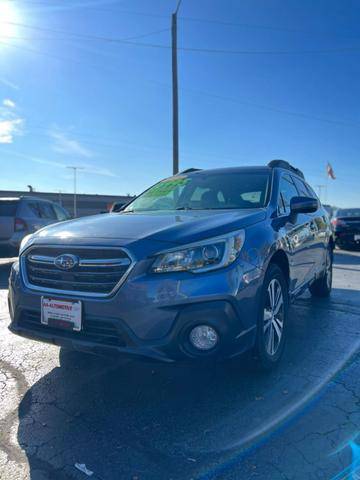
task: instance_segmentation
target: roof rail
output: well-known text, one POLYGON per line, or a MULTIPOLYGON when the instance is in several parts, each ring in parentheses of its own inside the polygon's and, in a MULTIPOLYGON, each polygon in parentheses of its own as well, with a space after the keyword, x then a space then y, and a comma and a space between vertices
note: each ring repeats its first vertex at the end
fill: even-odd
POLYGON ((189 168, 187 169, 186 169, 178 173, 178 174, 182 174, 194 172, 202 170, 203 169, 195 168, 189 168))
POLYGON ((273 160, 268 163, 268 167, 273 168, 281 168, 292 171, 294 173, 304 179, 305 179, 305 177, 303 173, 300 169, 294 167, 288 162, 284 160, 278 159, 274 159, 276 160, 273 160))
POLYGON ((28 196, 26 193, 19 196, 19 199, 24 199, 22 198, 29 199, 35 201, 45 201, 55 203, 57 203, 51 200, 46 197, 31 195, 30 191, 28 196))

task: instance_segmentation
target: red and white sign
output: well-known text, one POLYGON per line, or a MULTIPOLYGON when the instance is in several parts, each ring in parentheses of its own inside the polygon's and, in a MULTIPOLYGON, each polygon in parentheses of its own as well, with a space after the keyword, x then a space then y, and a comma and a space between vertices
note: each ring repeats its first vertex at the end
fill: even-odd
POLYGON ((43 297, 41 299, 41 323, 45 325, 76 331, 80 331, 82 324, 82 305, 80 301, 75 301, 61 300, 43 297))

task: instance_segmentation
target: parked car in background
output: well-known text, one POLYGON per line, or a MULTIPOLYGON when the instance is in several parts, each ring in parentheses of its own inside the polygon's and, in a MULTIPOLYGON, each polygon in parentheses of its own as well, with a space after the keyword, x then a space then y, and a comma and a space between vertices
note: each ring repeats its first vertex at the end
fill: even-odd
POLYGON ((334 215, 331 221, 334 231, 335 241, 336 245, 340 248, 353 248, 360 247, 360 208, 348 208, 344 209, 339 209, 334 212, 334 215))
POLYGON ((111 207, 110 209, 110 213, 117 213, 121 211, 124 207, 127 204, 124 202, 114 202, 111 207))
POLYGON ((12 267, 9 286, 10 330, 16 334, 62 346, 94 353, 115 353, 170 362, 185 360, 202 361, 230 358, 252 348, 262 367, 269 368, 278 363, 283 352, 287 333, 289 302, 309 287, 313 296, 329 296, 332 284, 333 237, 329 217, 301 172, 283 161, 272 161, 268 166, 186 171, 157 183, 131 202, 118 214, 92 216, 48 227, 23 239, 19 260, 12 267))
POLYGON ((23 238, 27 235, 34 232, 43 227, 56 222, 67 220, 71 218, 68 212, 61 206, 53 202, 35 197, 27 196, 13 198, 0 198, 0 249, 4 247, 14 252, 18 249, 23 238))
POLYGON ((330 205, 326 204, 322 204, 323 207, 327 212, 330 218, 334 217, 333 216, 334 211, 334 207, 330 205))

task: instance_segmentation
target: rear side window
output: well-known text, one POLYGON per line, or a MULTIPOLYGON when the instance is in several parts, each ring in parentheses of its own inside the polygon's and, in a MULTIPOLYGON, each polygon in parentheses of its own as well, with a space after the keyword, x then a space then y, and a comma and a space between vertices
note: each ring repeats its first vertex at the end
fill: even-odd
POLYGON ((38 218, 41 218, 41 214, 39 204, 36 202, 27 202, 27 205, 32 214, 38 218))
POLYGON ((16 213, 19 201, 17 200, 0 200, 0 216, 11 217, 16 215, 16 213))
POLYGON ((66 212, 59 206, 55 204, 54 203, 53 207, 55 211, 57 218, 60 221, 64 221, 68 219, 69 218, 66 212))
POLYGON ((50 219, 57 219, 55 212, 52 205, 49 203, 45 203, 39 202, 39 206, 40 210, 41 218, 50 219))
POLYGON ((279 189, 278 209, 280 214, 287 214, 290 210, 290 202, 292 198, 298 196, 298 192, 292 179, 289 175, 283 175, 280 180, 279 189))

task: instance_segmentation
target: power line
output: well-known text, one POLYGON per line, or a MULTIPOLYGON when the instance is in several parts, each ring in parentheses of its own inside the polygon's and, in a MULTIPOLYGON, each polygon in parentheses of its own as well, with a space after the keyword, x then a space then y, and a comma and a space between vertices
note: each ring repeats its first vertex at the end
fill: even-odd
MULTIPOLYGON (((336 125, 355 128, 360 128, 360 123, 332 119, 326 118, 279 108, 257 103, 217 94, 189 88, 182 87, 178 90, 205 96, 216 99, 232 103, 240 104, 273 112, 305 119, 309 119, 336 125)), ((80 65, 84 65, 91 68, 95 68, 97 71, 102 70, 106 70, 115 74, 116 70, 106 67, 94 64, 89 64, 85 62, 82 62, 72 58, 67 58, 55 55, 29 48, 5 42, 0 40, 1 44, 18 49, 28 51, 31 53, 55 59, 56 60, 66 62, 73 62, 80 65)), ((170 85, 155 81, 150 81, 150 83, 167 88, 171 88, 170 85)))
MULTIPOLYGON (((28 0, 23 2, 18 0, 11 0, 11 4, 16 2, 21 5, 21 8, 25 8, 29 7, 36 11, 51 10, 57 10, 62 11, 71 10, 75 10, 83 8, 87 8, 92 10, 101 11, 101 8, 98 8, 99 3, 97 1, 79 2, 67 3, 60 0, 54 3, 42 1, 36 1, 28 0), (45 9, 42 7, 48 7, 45 9), (35 9, 33 9, 34 5, 35 9)), ((117 12, 117 10, 113 9, 104 9, 104 11, 117 12)), ((123 1, 118 4, 122 6, 123 1)))
POLYGON ((90 64, 86 62, 83 62, 73 58, 65 57, 56 55, 31 48, 21 45, 16 45, 12 43, 5 42, 0 39, 0 44, 5 45, 8 47, 13 48, 24 51, 30 52, 30 53, 61 61, 66 63, 71 62, 79 65, 83 65, 91 68, 95 68, 97 71, 106 70, 113 73, 116 71, 114 70, 102 65, 90 64))
MULTIPOLYGON (((69 58, 27 47, 28 46, 18 45, 4 41, 0 38, 0 43, 9 47, 30 52, 31 53, 65 62, 70 62, 98 69, 107 69, 110 71, 115 71, 107 67, 94 65, 83 62, 73 58, 69 58)), ((98 40, 109 42, 120 42, 129 40, 129 39, 141 38, 171 30, 167 28, 145 33, 140 35, 129 37, 122 39, 116 39, 101 37, 92 37, 90 36, 66 32, 56 31, 59 33, 74 36, 75 38, 79 37, 88 40, 92 38, 98 40)), ((35 27, 24 24, 20 24, 13 22, 3 22, 31 29, 39 30, 40 31, 53 32, 54 30, 44 27, 35 27)), ((8 36, 10 37, 2 37, 9 39, 15 39, 22 40, 28 38, 24 37, 8 36)), ((71 41, 72 39, 63 38, 60 40, 71 41)), ((45 38, 37 38, 40 39, 52 39, 50 36, 45 38)), ((55 40, 59 38, 53 37, 55 40)))
POLYGON ((265 110, 297 117, 305 119, 309 119, 324 122, 341 126, 360 128, 360 123, 337 120, 316 116, 309 114, 288 110, 248 101, 235 98, 212 93, 200 90, 185 87, 181 87, 180 90, 213 98, 229 102, 234 103, 245 105, 265 110))
POLYGON ((257 24, 248 23, 240 22, 242 23, 222 20, 179 16, 179 20, 186 21, 204 23, 219 25, 251 29, 257 29, 271 31, 300 34, 311 35, 317 35, 329 37, 338 37, 351 39, 359 39, 359 36, 353 36, 345 35, 342 33, 321 31, 311 30, 305 30, 293 28, 286 27, 257 24))
MULTIPOLYGON (((163 14, 159 14, 147 12, 137 12, 125 10, 119 10, 115 8, 109 8, 99 7, 98 4, 94 5, 88 4, 84 4, 82 5, 78 4, 75 8, 86 8, 90 9, 94 11, 99 11, 107 13, 118 13, 132 15, 137 16, 157 18, 164 18, 168 19, 169 15, 163 14)), ((22 2, 22 7, 28 4, 35 5, 44 6, 52 8, 59 8, 66 7, 73 8, 73 5, 70 4, 66 5, 60 3, 51 5, 48 2, 32 1, 21 2, 21 0, 12 0, 13 2, 17 1, 21 4, 22 2)))
MULTIPOLYGON (((357 36, 350 36, 346 34, 335 32, 331 32, 312 30, 307 30, 278 26, 240 22, 224 20, 184 16, 179 16, 178 19, 182 21, 205 23, 226 26, 244 28, 257 29, 308 35, 335 36, 339 36, 343 38, 360 38, 357 36)), ((130 15, 166 19, 170 16, 166 14, 159 14, 148 12, 140 12, 110 8, 99 8, 98 5, 83 4, 84 8, 89 8, 92 10, 113 13, 111 12, 130 15)), ((46 2, 26 1, 25 4, 43 5, 53 7, 60 6, 62 5, 50 5, 46 2)))
MULTIPOLYGON (((262 103, 252 102, 233 97, 223 95, 192 88, 186 87, 179 87, 179 91, 195 94, 231 103, 244 105, 264 110, 296 117, 304 119, 308 119, 346 127, 360 128, 360 123, 343 120, 337 120, 320 116, 284 109, 263 104, 262 103)), ((163 87, 170 89, 172 85, 152 80, 151 83, 163 87)))
POLYGON ((59 33, 65 35, 67 35, 86 40, 96 40, 106 42, 111 42, 122 43, 137 39, 143 38, 165 32, 171 30, 168 28, 158 29, 158 30, 147 32, 143 34, 128 37, 120 38, 116 38, 100 36, 81 34, 78 33, 44 27, 30 25, 22 23, 14 22, 1 22, 29 29, 54 33, 59 33))
MULTIPOLYGON (((356 53, 360 52, 360 47, 344 47, 321 49, 281 50, 240 50, 188 47, 178 47, 178 50, 189 52, 214 54, 245 55, 302 55, 333 54, 356 53)), ((88 40, 97 40, 147 48, 155 48, 168 50, 172 48, 171 45, 156 44, 152 43, 136 42, 129 39, 116 38, 83 34, 56 29, 53 29, 14 22, 3 22, 14 25, 35 30, 53 32, 72 36, 88 40)), ((165 31, 169 29, 162 29, 142 35, 142 37, 151 35, 165 31)))
MULTIPOLYGON (((178 90, 205 96, 216 99, 232 103, 240 104, 264 110, 296 117, 300 118, 313 120, 341 126, 356 128, 360 128, 360 123, 331 119, 312 115, 300 112, 297 112, 248 101, 238 99, 234 97, 230 97, 191 88, 182 87, 178 90)), ((1 41, 0 39, 0 43, 15 48, 27 51, 31 53, 55 59, 61 61, 68 62, 68 61, 72 62, 99 70, 100 69, 115 72, 115 70, 99 65, 85 63, 72 58, 67 58, 43 52, 29 48, 1 41)), ((155 81, 150 81, 150 83, 167 88, 171 88, 170 85, 155 81)), ((103 145, 107 147, 111 145, 103 145)))

